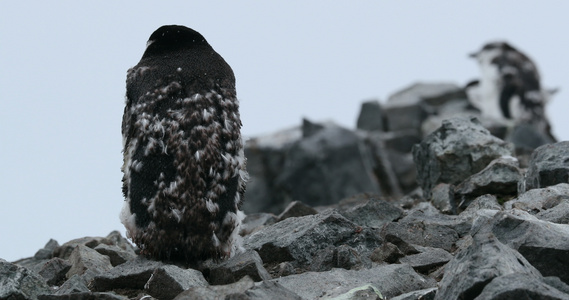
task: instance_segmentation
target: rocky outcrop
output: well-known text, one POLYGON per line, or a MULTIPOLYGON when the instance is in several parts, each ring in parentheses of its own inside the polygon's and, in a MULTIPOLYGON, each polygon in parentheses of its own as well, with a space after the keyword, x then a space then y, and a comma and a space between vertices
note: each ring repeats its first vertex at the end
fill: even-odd
POLYGON ((302 127, 248 140, 246 149, 251 180, 247 188, 246 209, 248 213, 240 232, 244 240, 244 251, 225 261, 207 261, 190 267, 174 263, 148 260, 116 231, 105 237, 83 237, 61 244, 52 239, 32 257, 10 262, 0 259, 0 299, 400 299, 569 299, 569 223, 568 142, 561 142, 518 153, 522 140, 512 142, 509 125, 471 117, 477 113, 469 107, 460 88, 451 84, 416 84, 392 96, 385 105, 372 101, 364 103, 356 131, 329 124, 313 123, 305 120, 302 127))

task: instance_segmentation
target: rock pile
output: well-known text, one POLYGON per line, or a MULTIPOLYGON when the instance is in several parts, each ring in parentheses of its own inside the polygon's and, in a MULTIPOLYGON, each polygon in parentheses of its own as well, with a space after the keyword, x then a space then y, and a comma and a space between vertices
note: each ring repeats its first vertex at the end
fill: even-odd
POLYGON ((85 237, 61 244, 51 240, 32 257, 13 262, 0 260, 0 299, 416 299, 569 299, 569 142, 547 144, 517 156, 520 145, 505 141, 495 134, 501 132, 507 141, 512 128, 472 118, 462 92, 457 86, 419 84, 394 95, 384 107, 372 101, 365 103, 358 122, 358 130, 352 131, 330 124, 317 124, 305 121, 302 127, 248 141, 247 152, 252 179, 246 198, 248 215, 242 227, 245 251, 226 261, 207 261, 195 269, 167 262, 151 261, 137 255, 137 250, 116 231, 105 237, 85 237), (449 114, 464 117, 446 119, 449 114))

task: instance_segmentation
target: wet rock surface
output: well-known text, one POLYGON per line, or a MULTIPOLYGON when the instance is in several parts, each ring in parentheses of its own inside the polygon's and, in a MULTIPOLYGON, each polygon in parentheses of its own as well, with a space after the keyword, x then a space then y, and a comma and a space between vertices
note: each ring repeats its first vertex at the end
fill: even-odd
POLYGON ((247 141, 246 152, 251 180, 248 185, 244 208, 247 214, 240 231, 244 241, 244 251, 225 261, 206 261, 191 267, 173 262, 147 260, 117 231, 105 237, 82 237, 60 244, 52 239, 32 257, 10 262, 0 259, 0 299, 400 299, 569 299, 569 184, 567 180, 568 142, 539 146, 549 139, 539 136, 524 141, 524 133, 499 120, 487 120, 469 106, 462 89, 453 84, 418 83, 394 94, 385 105, 374 100, 363 104, 356 131, 329 123, 303 122, 302 126, 247 141))

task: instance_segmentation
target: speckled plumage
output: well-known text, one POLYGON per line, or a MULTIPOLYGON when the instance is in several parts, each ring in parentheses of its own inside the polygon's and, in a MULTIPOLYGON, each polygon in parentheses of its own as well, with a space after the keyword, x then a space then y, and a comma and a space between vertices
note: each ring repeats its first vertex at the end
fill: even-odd
POLYGON ((189 263, 211 258, 215 259, 228 257, 241 250, 238 232, 243 215, 240 209, 247 178, 242 138, 240 132, 241 124, 236 96, 235 79, 232 69, 198 32, 184 26, 162 26, 151 35, 141 61, 127 72, 127 94, 122 126, 124 162, 122 169, 125 204, 121 213, 121 220, 127 230, 127 234, 140 249, 142 254, 157 259, 185 261, 189 263))

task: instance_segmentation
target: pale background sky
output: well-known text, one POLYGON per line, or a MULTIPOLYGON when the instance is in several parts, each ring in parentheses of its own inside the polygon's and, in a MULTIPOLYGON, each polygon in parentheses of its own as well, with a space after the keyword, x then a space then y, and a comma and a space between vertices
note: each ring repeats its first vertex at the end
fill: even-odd
POLYGON ((236 73, 244 135, 253 136, 299 125, 303 116, 315 121, 332 120, 346 127, 354 128, 361 101, 372 99, 385 100, 391 94, 415 82, 450 82, 462 85, 479 75, 477 65, 466 56, 491 40, 506 39, 533 58, 540 69, 544 86, 561 88, 548 109, 555 135, 562 140, 569 140, 569 71, 569 34, 569 2, 559 1, 335 1, 209 1, 199 4, 192 1, 116 1, 111 4, 71 1, 1 1, 0 6, 0 216, 0 258, 11 260, 31 256, 52 237, 61 244, 71 239, 86 236, 104 236, 113 230, 125 231, 118 218, 122 203, 120 167, 122 163, 120 126, 124 103, 126 69, 138 63, 150 34, 161 25, 170 24, 186 25, 202 33, 217 52, 223 56, 236 73))

